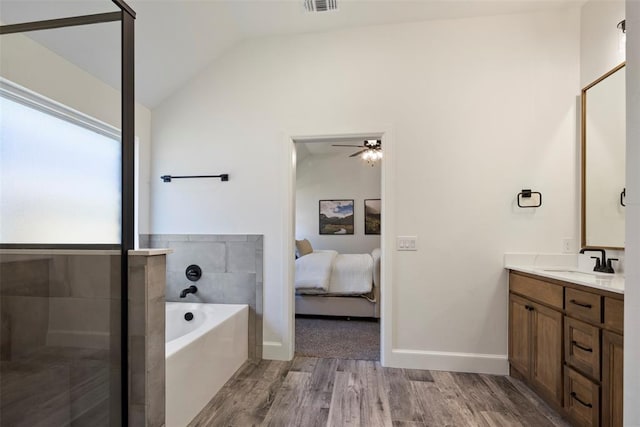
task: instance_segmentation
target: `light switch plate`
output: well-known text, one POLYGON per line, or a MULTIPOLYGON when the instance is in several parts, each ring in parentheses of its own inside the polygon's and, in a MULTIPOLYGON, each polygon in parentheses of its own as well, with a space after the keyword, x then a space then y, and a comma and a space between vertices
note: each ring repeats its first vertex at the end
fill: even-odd
POLYGON ((397 251, 418 251, 418 236, 397 236, 397 251))
POLYGON ((562 249, 563 253, 573 253, 574 251, 573 246, 573 239, 571 238, 563 238, 562 241, 562 249))

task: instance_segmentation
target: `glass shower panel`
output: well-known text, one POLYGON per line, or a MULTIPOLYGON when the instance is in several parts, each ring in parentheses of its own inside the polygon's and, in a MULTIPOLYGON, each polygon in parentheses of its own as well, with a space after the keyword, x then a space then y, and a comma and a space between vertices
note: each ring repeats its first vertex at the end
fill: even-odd
POLYGON ((64 426, 75 425, 98 426, 119 426, 121 409, 120 354, 120 317, 119 313, 120 255, 85 251, 79 253, 47 251, 29 255, 5 253, 0 256, 1 307, 0 356, 0 426, 64 426))
MULTIPOLYGON (((120 21, 0 36, 0 252, 0 426, 122 426, 122 375, 121 230, 122 224, 120 114, 120 21)), ((82 11, 67 16, 82 15, 82 11)))

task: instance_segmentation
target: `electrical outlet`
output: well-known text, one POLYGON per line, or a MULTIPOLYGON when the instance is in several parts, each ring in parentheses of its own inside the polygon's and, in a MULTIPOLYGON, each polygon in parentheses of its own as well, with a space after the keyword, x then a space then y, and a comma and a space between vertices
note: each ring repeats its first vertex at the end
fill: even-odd
POLYGON ((571 238, 566 238, 562 239, 562 249, 563 253, 572 253, 573 251, 573 239, 571 238))
POLYGON ((397 250, 402 251, 417 251, 418 249, 417 236, 397 236, 397 250))

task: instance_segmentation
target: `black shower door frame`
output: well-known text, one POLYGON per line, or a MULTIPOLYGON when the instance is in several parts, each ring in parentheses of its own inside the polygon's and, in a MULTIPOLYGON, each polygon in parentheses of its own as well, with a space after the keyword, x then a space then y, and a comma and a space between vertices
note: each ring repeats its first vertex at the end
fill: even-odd
POLYGON ((134 153, 135 135, 135 88, 134 47, 134 27, 136 12, 124 0, 111 0, 121 11, 6 25, 0 26, 0 35, 62 28, 76 26, 121 21, 121 177, 121 245, 114 245, 27 244, 0 244, 1 249, 120 249, 121 253, 121 309, 120 313, 121 327, 121 394, 122 426, 128 426, 129 377, 128 306, 128 251, 134 249, 134 185, 135 163, 134 153))

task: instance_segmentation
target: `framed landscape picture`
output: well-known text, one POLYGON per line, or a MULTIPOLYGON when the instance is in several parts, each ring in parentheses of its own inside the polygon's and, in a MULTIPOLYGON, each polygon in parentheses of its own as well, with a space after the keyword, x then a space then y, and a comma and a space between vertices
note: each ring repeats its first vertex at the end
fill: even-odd
POLYGON ((354 235, 354 200, 319 200, 319 235, 354 235))
POLYGON ((381 199, 367 199, 364 201, 365 223, 365 234, 372 235, 381 235, 381 199))

